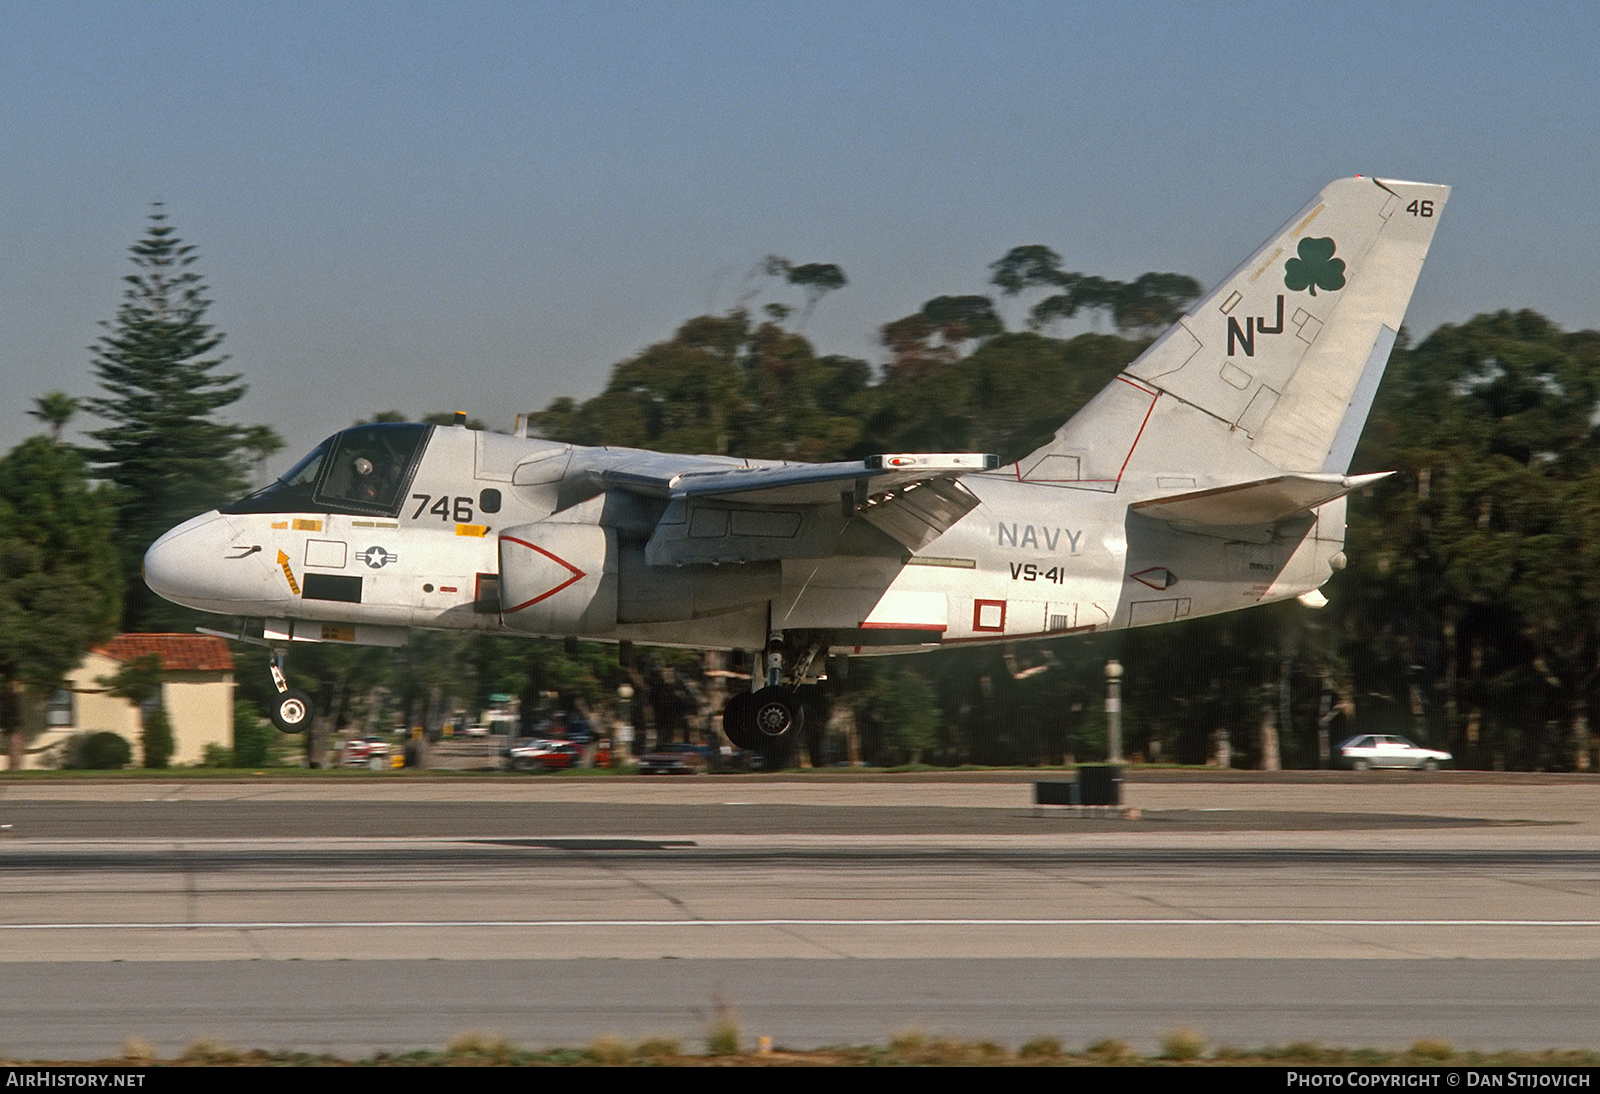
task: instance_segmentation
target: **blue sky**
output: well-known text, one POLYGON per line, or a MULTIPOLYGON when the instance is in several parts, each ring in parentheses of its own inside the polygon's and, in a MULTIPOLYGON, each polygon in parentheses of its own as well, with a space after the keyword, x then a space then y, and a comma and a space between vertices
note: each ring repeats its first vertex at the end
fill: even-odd
POLYGON ((841 265, 851 282, 823 302, 805 330, 821 350, 883 360, 875 330, 938 294, 987 292, 988 265, 1016 244, 1047 243, 1071 269, 1124 279, 1154 269, 1219 279, 1328 180, 1358 172, 1455 186, 1408 319, 1416 335, 1489 309, 1533 307, 1570 329, 1599 325, 1593 267, 1600 229, 1593 189, 1600 176, 1600 10, 1591 3, 1326 3, 1303 14, 1284 4, 963 2, 723 3, 12 2, 0 0, 0 355, 0 445, 8 448, 39 428, 24 412, 47 390, 94 394, 87 348, 117 308, 132 245, 156 200, 199 255, 227 352, 252 389, 233 416, 275 426, 291 443, 282 467, 326 434, 380 410, 462 410, 505 428, 516 412, 597 393, 614 363, 667 336, 686 317, 734 307, 763 255, 841 265))

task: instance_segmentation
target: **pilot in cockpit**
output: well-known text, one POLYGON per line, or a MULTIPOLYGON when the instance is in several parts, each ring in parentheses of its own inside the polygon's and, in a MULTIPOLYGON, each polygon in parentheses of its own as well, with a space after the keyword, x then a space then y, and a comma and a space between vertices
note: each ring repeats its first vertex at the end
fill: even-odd
POLYGON ((361 500, 372 501, 377 499, 379 491, 379 480, 372 462, 363 456, 355 459, 352 466, 355 474, 354 497, 361 500))

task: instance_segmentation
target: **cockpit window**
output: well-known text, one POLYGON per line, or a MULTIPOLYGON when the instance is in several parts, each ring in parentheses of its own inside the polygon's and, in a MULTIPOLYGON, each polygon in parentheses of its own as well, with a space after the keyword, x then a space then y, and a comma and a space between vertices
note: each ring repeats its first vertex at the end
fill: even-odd
POLYGON ((343 431, 321 444, 277 482, 221 510, 226 513, 333 512, 353 514, 396 516, 420 454, 433 427, 427 425, 383 423, 356 427, 343 431))
POLYGON ((329 444, 325 442, 266 490, 300 496, 309 502, 314 490, 315 480, 329 444))
POLYGON ((409 482, 415 458, 431 426, 380 424, 353 428, 338 434, 319 482, 316 497, 328 504, 348 504, 364 510, 397 511, 405 488, 409 482))

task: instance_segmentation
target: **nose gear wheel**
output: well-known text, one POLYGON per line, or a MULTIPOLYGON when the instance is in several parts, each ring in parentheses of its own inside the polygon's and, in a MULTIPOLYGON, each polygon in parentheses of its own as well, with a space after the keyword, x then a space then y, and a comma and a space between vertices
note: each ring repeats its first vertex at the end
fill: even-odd
POLYGON ((297 733, 304 729, 311 716, 311 704, 309 696, 304 691, 290 690, 278 696, 271 710, 271 720, 282 732, 297 733))

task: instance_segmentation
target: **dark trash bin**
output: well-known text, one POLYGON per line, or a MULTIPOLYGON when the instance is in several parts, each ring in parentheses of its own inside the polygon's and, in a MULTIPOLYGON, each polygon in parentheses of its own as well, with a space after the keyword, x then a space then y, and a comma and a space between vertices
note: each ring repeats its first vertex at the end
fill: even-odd
POLYGON ((1121 787, 1120 766, 1108 764, 1098 765, 1083 765, 1078 768, 1078 779, 1082 805, 1121 805, 1121 787))
POLYGON ((1034 784, 1036 805, 1051 805, 1074 806, 1080 804, 1080 785, 1074 781, 1039 781, 1034 784))

